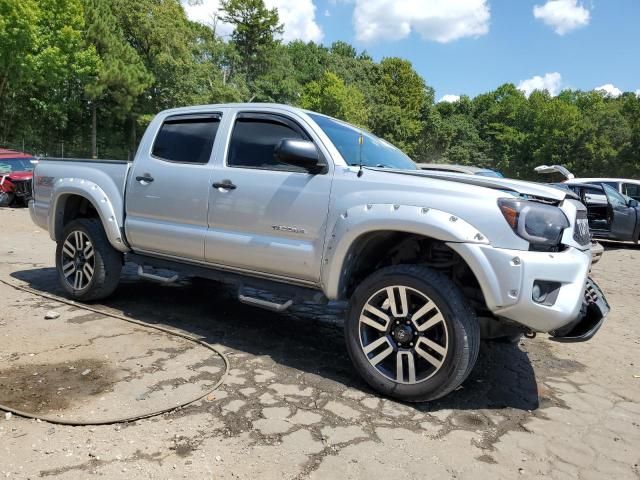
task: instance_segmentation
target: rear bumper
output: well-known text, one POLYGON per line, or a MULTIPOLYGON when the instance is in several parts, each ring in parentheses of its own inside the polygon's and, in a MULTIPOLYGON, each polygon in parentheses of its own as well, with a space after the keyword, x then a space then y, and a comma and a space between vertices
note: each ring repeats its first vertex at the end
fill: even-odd
POLYGON ((583 304, 579 317, 569 324, 562 328, 555 331, 551 332, 551 339, 560 342, 581 342, 589 340, 596 334, 605 321, 610 309, 610 307, 598 285, 592 279, 588 278, 587 282, 583 304))

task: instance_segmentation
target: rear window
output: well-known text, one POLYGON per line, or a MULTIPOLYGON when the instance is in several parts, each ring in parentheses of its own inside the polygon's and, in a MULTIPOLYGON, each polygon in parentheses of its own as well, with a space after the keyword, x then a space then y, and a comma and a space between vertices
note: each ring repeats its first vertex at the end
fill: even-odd
POLYGON ((203 164, 208 163, 220 121, 219 115, 205 115, 169 117, 163 124, 156 138, 152 151, 154 157, 173 162, 203 164))

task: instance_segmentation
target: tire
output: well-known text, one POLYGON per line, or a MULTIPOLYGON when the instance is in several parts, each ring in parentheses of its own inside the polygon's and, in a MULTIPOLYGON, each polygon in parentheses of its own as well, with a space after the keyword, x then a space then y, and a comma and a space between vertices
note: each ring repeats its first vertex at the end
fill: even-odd
POLYGON ((480 330, 475 314, 460 290, 443 274, 426 267, 410 265, 399 265, 382 269, 366 278, 352 295, 345 323, 345 337, 348 353, 357 371, 370 386, 385 395, 407 402, 417 402, 434 400, 444 396, 458 387, 470 373, 477 359, 480 343, 480 330))
POLYGON ((70 222, 64 229, 61 241, 57 242, 56 257, 56 267, 61 285, 70 296, 81 301, 91 301, 106 298, 114 292, 118 285, 123 262, 123 255, 113 248, 109 242, 99 219, 91 218, 82 218, 70 222))
POLYGON ((9 207, 13 202, 16 194, 12 193, 4 192, 0 192, 0 207, 9 207))

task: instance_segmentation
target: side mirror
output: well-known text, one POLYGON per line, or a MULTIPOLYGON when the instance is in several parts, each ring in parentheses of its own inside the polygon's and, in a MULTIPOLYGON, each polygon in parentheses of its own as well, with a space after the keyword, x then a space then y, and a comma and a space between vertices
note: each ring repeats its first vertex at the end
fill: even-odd
POLYGON ((274 153, 275 159, 282 163, 303 168, 312 174, 323 173, 326 171, 326 163, 320 157, 319 152, 313 142, 304 140, 294 139, 282 139, 275 148, 274 153))
POLYGON ((630 199, 628 202, 628 206, 634 208, 638 206, 639 204, 639 202, 638 201, 634 199, 630 199))

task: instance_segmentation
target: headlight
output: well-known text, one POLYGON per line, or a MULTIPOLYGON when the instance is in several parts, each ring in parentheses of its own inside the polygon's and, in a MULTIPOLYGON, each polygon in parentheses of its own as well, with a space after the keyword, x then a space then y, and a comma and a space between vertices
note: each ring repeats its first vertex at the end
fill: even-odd
POLYGON ((498 205, 505 218, 516 234, 533 245, 555 246, 559 244, 562 236, 563 230, 570 225, 568 220, 564 213, 558 207, 530 201, 506 198, 498 199, 498 205))

